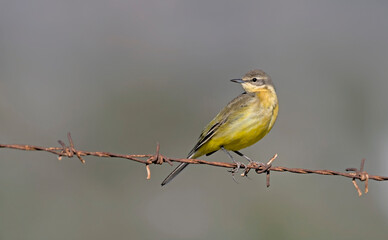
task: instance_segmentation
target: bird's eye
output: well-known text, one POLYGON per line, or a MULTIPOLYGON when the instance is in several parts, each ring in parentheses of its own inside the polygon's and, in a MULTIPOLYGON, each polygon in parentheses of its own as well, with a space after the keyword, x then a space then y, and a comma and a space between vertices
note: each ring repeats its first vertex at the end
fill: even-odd
POLYGON ((257 81, 257 78, 253 78, 252 81, 255 82, 257 81))

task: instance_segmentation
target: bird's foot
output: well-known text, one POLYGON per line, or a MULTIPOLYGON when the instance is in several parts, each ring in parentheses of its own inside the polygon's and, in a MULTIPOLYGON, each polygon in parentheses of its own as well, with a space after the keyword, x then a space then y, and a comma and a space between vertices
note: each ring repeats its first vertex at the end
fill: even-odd
POLYGON ((234 162, 236 165, 236 167, 230 170, 227 171, 232 173, 232 177, 235 182, 238 183, 240 183, 236 180, 235 175, 235 173, 239 173, 238 172, 243 164, 243 163, 235 161, 234 162))
POLYGON ((227 170, 233 174, 238 173, 239 169, 240 170, 242 164, 243 166, 243 163, 234 161, 234 162, 236 165, 237 166, 230 170, 227 170))

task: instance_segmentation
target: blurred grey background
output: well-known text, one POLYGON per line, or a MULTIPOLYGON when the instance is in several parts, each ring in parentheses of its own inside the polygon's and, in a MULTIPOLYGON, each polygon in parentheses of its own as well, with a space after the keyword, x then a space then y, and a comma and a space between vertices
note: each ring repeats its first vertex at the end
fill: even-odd
MULTIPOLYGON (((78 148, 84 150, 132 154, 154 153, 157 141, 161 143, 161 153, 171 157, 185 157, 195 143, 202 129, 226 103, 243 91, 239 86, 228 81, 254 68, 261 68, 270 74, 277 88, 280 104, 279 118, 270 134, 257 144, 242 151, 256 160, 264 162, 276 153, 280 154, 274 165, 343 171, 347 167, 358 167, 362 158, 366 158, 366 169, 371 174, 388 175, 388 20, 388 1, 119 1, 21 1, 1 0, 0 8, 0 143, 18 143, 57 147, 57 139, 66 140, 66 133, 70 131, 78 148)), ((77 159, 56 160, 55 156, 45 153, 0 149, 0 239, 343 239, 386 238, 388 222, 388 183, 370 182, 370 193, 359 198, 349 178, 273 173, 270 188, 265 188, 265 176, 252 174, 250 179, 238 179, 240 184, 235 183, 225 169, 193 165, 163 189, 159 184, 173 168, 168 165, 151 167, 152 177, 147 181, 144 165, 120 159, 89 158, 83 167, 77 159)), ((219 161, 230 161, 222 152, 203 159, 219 161)))

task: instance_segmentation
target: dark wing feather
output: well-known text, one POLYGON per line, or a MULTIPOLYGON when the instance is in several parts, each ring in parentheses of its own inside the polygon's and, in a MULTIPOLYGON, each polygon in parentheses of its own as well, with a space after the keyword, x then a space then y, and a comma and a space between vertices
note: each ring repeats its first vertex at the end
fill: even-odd
MULTIPOLYGON (((205 127, 200 136, 197 143, 188 155, 188 159, 189 158, 195 154, 195 152, 211 139, 217 132, 220 126, 221 126, 228 120, 229 116, 235 114, 233 110, 237 109, 241 109, 239 108, 244 106, 248 100, 248 99, 253 97, 253 95, 244 92, 230 102, 212 121, 205 127)), ((209 155, 213 153, 208 153, 209 155)))

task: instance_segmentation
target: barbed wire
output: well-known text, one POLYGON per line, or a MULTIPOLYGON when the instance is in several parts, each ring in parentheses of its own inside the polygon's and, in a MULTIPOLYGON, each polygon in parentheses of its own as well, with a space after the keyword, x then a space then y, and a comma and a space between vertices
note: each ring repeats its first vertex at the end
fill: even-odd
MULTIPOLYGON (((57 155, 59 161, 64 157, 71 158, 75 156, 80 160, 82 164, 86 163, 84 156, 91 156, 128 159, 146 165, 147 179, 151 178, 150 164, 158 164, 160 165, 166 162, 172 166, 172 162, 188 163, 193 164, 201 164, 232 169, 243 168, 243 172, 240 176, 247 176, 252 169, 258 174, 266 173, 266 184, 268 188, 270 185, 270 175, 271 171, 282 172, 287 172, 299 174, 314 174, 335 176, 341 176, 351 178, 353 184, 357 191, 359 196, 361 196, 362 192, 355 179, 365 182, 365 188, 364 193, 368 192, 368 180, 383 181, 387 181, 388 177, 374 175, 370 175, 364 170, 365 160, 363 158, 359 169, 355 168, 347 168, 345 173, 331 170, 314 170, 299 168, 291 168, 279 166, 272 166, 272 162, 277 158, 277 153, 265 164, 254 162, 247 164, 242 164, 238 167, 236 163, 216 162, 208 161, 197 159, 175 158, 167 157, 159 153, 160 149, 160 145, 158 143, 157 145, 155 154, 118 154, 107 152, 94 152, 78 150, 75 148, 73 140, 70 133, 67 135, 69 143, 68 147, 62 140, 57 141, 62 147, 44 147, 31 145, 13 144, 0 144, 0 148, 4 148, 31 151, 42 151, 51 153, 57 155)), ((231 170, 233 175, 235 171, 231 170)))

